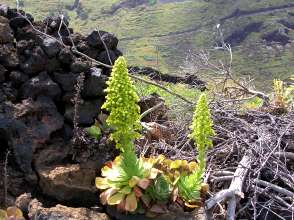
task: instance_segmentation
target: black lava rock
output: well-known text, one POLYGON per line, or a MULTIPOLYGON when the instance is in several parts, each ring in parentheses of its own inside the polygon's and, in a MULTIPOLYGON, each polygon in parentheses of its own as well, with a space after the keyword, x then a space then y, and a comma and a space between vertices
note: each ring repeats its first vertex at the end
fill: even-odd
POLYGON ((61 96, 61 90, 58 85, 58 84, 53 81, 52 80, 46 72, 42 72, 37 76, 33 78, 30 79, 30 80, 23 84, 20 90, 20 96, 23 98, 28 98, 30 97, 34 99, 39 96, 46 96, 52 98, 57 98, 61 96))
POLYGON ((51 58, 55 56, 59 53, 60 49, 61 49, 59 44, 58 41, 52 38, 46 37, 48 38, 43 39, 42 46, 43 49, 49 58, 51 58))
POLYGON ((107 77, 104 75, 102 75, 102 70, 98 68, 92 67, 94 68, 91 68, 89 76, 85 81, 84 89, 82 92, 82 96, 85 98, 91 98, 104 95, 104 90, 106 87, 106 83, 107 77))

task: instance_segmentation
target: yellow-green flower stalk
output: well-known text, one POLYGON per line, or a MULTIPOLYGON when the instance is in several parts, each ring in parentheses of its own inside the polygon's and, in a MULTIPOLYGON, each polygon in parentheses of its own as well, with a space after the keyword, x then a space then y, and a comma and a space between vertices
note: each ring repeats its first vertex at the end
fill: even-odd
POLYGON ((135 91, 135 88, 131 81, 129 76, 126 62, 124 57, 119 57, 116 61, 112 70, 111 76, 107 82, 108 88, 105 90, 107 94, 106 98, 106 102, 103 104, 102 109, 105 109, 110 112, 110 114, 106 121, 109 126, 114 130, 111 135, 111 139, 115 141, 116 147, 122 151, 129 150, 133 150, 133 142, 135 138, 139 137, 138 131, 141 127, 140 126, 140 109, 138 105, 139 98, 135 91))
POLYGON ((215 134, 214 130, 213 129, 213 120, 212 122, 210 111, 208 106, 206 94, 202 94, 199 98, 198 103, 197 101, 196 109, 194 113, 193 119, 191 127, 190 126, 192 133, 188 136, 192 139, 193 139, 196 144, 196 145, 198 152, 197 160, 199 164, 199 172, 202 176, 203 175, 205 171, 206 161, 206 153, 209 148, 213 146, 212 139, 211 139, 215 134))
POLYGON ((200 197, 200 191, 202 187, 203 179, 203 174, 205 173, 206 161, 206 153, 208 149, 213 146, 211 138, 215 133, 213 129, 213 123, 207 101, 206 95, 202 94, 199 98, 195 110, 191 127, 192 133, 188 136, 196 142, 196 147, 198 151, 197 162, 198 160, 198 165, 195 172, 189 175, 182 175, 179 179, 177 183, 179 190, 180 195, 184 200, 188 204, 194 203, 198 201, 200 197))

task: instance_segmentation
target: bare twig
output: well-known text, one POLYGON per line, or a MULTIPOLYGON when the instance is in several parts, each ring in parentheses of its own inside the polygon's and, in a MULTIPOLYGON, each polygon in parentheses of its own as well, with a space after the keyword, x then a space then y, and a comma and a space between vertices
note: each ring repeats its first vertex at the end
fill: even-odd
POLYGON ((99 37, 102 42, 107 54, 109 62, 111 65, 112 66, 113 65, 109 52, 109 50, 100 33, 99 29, 97 29, 97 30, 99 37))
POLYGON ((215 195, 206 201, 205 202, 205 209, 208 210, 212 209, 216 204, 217 206, 217 203, 221 202, 226 199, 230 198, 234 196, 236 192, 235 189, 227 189, 223 190, 219 192, 215 195))
POLYGON ((294 202, 294 192, 292 192, 288 190, 271 183, 261 180, 255 179, 257 180, 254 180, 255 183, 261 186, 262 186, 270 188, 275 191, 291 197, 291 199, 292 197, 294 202))
POLYGON ((212 182, 216 182, 231 181, 233 178, 233 176, 223 176, 215 177, 217 176, 212 176, 212 182))
POLYGON ((74 105, 74 111, 73 122, 74 126, 73 137, 73 143, 75 144, 79 138, 78 125, 79 127, 79 107, 81 103, 82 99, 81 98, 81 91, 83 90, 84 84, 84 80, 85 76, 84 73, 81 73, 77 79, 77 81, 75 87, 75 95, 72 101, 74 105))
POLYGON ((233 176, 234 174, 234 172, 228 171, 217 171, 213 172, 213 175, 216 176, 233 176))
POLYGON ((19 0, 16 0, 16 6, 17 12, 19 12, 19 8, 20 4, 19 5, 19 0))
MULTIPOLYGON (((242 189, 243 185, 243 183, 250 168, 251 164, 251 160, 250 156, 251 154, 247 153, 249 154, 245 154, 239 164, 234 174, 234 177, 229 188, 235 190, 240 197, 243 197, 242 189)), ((231 198, 228 205, 227 215, 227 219, 229 220, 233 220, 235 219, 236 201, 236 197, 232 198, 231 198)))
POLYGON ((290 152, 275 152, 274 155, 280 158, 284 158, 289 159, 294 161, 294 153, 290 152))
POLYGON ((8 158, 10 153, 9 149, 6 153, 4 167, 4 197, 5 207, 7 207, 8 203, 8 172, 7 168, 8 164, 8 158))
POLYGON ((151 108, 142 113, 140 117, 141 117, 141 119, 148 115, 149 114, 155 111, 160 108, 160 107, 164 105, 164 102, 161 102, 151 108))
POLYGON ((232 49, 230 45, 224 42, 223 34, 220 28, 218 24, 217 29, 221 44, 221 46, 214 48, 216 54, 218 50, 223 52, 223 58, 213 61, 211 60, 209 50, 202 50, 189 54, 187 59, 185 63, 186 67, 184 65, 183 69, 186 69, 190 72, 203 73, 207 75, 213 72, 213 76, 208 79, 215 83, 215 89, 214 93, 218 102, 239 102, 258 97, 264 101, 264 105, 269 105, 269 96, 262 92, 254 90, 249 83, 252 80, 243 80, 239 77, 235 76, 232 69, 233 57, 232 49))
POLYGON ((154 82, 144 79, 134 75, 130 74, 130 78, 131 76, 132 78, 143 82, 148 84, 156 86, 169 93, 175 96, 188 103, 192 105, 195 105, 195 103, 191 101, 190 101, 183 96, 165 87, 164 86, 154 82))

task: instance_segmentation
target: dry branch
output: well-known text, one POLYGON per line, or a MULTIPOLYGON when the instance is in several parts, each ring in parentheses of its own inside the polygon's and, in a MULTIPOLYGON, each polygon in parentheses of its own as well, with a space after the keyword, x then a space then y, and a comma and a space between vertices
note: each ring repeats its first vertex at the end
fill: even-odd
POLYGON ((261 180, 256 179, 255 181, 254 179, 254 181, 257 185, 267 187, 277 192, 278 193, 280 193, 288 196, 292 198, 293 198, 293 202, 294 200, 294 192, 292 192, 288 190, 271 183, 261 180))
POLYGON ((144 83, 156 86, 169 93, 188 103, 188 104, 195 105, 195 103, 191 101, 190 101, 181 95, 167 88, 162 85, 159 84, 142 78, 134 75, 130 74, 130 78, 131 77, 134 79, 144 82, 144 83))
POLYGON ((237 198, 243 197, 242 189, 244 180, 245 180, 248 170, 249 170, 251 161, 250 154, 245 154, 239 164, 235 172, 231 183, 229 189, 226 189, 221 191, 211 198, 205 202, 205 206, 207 211, 209 212, 217 203, 222 201, 225 200, 229 200, 228 205, 227 215, 227 219, 235 219, 235 213, 237 201, 237 198))
MULTIPOLYGON (((243 184, 249 170, 251 166, 251 162, 252 158, 250 156, 251 154, 247 153, 249 154, 245 154, 239 164, 234 174, 234 176, 230 186, 229 189, 234 190, 235 190, 236 193, 235 194, 242 198, 244 197, 242 191, 243 184)), ((227 219, 230 220, 234 220, 235 218, 235 213, 237 201, 237 199, 235 195, 234 197, 230 198, 229 203, 228 201, 227 219)))
POLYGON ((148 115, 149 114, 155 111, 160 108, 160 107, 164 105, 164 102, 162 102, 158 103, 158 104, 154 106, 142 113, 140 117, 141 117, 141 119, 148 115))
POLYGON ((9 149, 6 153, 5 157, 4 168, 4 203, 7 208, 8 202, 8 169, 7 171, 8 163, 8 158, 10 153, 9 149))
POLYGON ((273 154, 278 157, 283 158, 289 159, 294 161, 294 153, 290 152, 277 152, 273 154))
POLYGON ((226 199, 230 198, 234 196, 236 192, 236 190, 232 189, 227 189, 223 190, 219 192, 211 198, 206 201, 205 202, 205 209, 208 211, 213 208, 214 208, 214 206, 223 201, 226 199))

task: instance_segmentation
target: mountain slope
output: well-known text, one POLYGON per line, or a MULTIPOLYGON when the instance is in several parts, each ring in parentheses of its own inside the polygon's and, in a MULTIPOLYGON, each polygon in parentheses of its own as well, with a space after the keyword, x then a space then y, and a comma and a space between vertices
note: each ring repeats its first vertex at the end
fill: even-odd
MULTIPOLYGON (((216 25, 220 23, 223 30, 225 39, 233 46, 234 59, 233 63, 235 71, 241 74, 250 74, 255 77, 261 86, 269 85, 268 81, 276 77, 285 78, 294 73, 294 43, 294 4, 292 0, 176 0, 92 0, 83 1, 65 0, 48 0, 44 6, 44 1, 36 0, 22 0, 22 5, 27 11, 37 13, 40 19, 50 13, 57 13, 62 11, 70 17, 70 23, 77 30, 88 32, 95 28, 104 29, 114 33, 120 38, 120 47, 128 58, 130 64, 153 66, 165 72, 176 72, 185 59, 189 50, 193 51, 199 48, 210 48, 214 46, 217 40, 216 31, 216 25)), ((12 4, 10 0, 1 0, 5 3, 12 4)))

